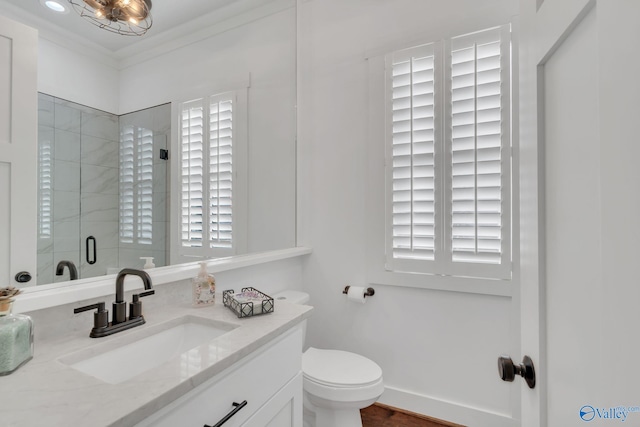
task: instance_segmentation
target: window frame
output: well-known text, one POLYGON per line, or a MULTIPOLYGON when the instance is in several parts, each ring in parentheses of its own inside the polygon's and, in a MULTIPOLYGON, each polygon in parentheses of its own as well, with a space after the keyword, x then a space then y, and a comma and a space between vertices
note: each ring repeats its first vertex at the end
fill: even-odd
POLYGON ((454 266, 456 270, 435 270, 430 267, 417 269, 403 263, 389 264, 387 254, 390 246, 388 241, 391 224, 387 221, 391 207, 387 202, 390 189, 389 172, 390 159, 387 141, 389 133, 385 104, 388 100, 386 67, 390 53, 426 44, 440 44, 442 51, 446 52, 448 47, 444 40, 427 43, 415 42, 416 38, 412 38, 410 43, 396 44, 396 48, 374 51, 366 58, 368 63, 369 103, 368 147, 367 198, 367 279, 369 283, 473 293, 508 296, 512 294, 512 284, 518 276, 519 266, 519 228, 518 136, 518 56, 518 30, 517 21, 504 25, 488 25, 483 28, 510 27, 510 43, 508 49, 511 65, 502 70, 510 73, 509 93, 504 95, 511 101, 511 116, 509 120, 511 138, 509 171, 503 174, 504 185, 509 187, 511 196, 509 203, 511 211, 507 224, 503 225, 509 232, 508 265, 502 265, 493 271, 483 272, 485 266, 492 270, 493 265, 454 266))

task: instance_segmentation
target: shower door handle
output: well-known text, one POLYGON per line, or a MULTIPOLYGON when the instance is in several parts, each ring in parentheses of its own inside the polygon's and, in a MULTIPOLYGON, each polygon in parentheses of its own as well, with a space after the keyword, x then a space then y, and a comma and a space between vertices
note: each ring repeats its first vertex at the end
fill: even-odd
POLYGON ((89 236, 86 240, 86 260, 88 264, 92 265, 96 263, 97 259, 97 255, 96 240, 94 236, 89 236))

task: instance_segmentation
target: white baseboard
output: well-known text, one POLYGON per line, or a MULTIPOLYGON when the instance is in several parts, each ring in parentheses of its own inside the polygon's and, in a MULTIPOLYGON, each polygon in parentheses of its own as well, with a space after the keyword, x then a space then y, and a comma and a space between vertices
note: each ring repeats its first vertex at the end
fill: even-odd
POLYGON ((379 403, 413 412, 450 422, 464 425, 468 427, 516 427, 520 426, 520 422, 509 415, 497 413, 452 402, 441 400, 436 398, 407 391, 392 387, 387 386, 382 396, 378 401, 379 403))

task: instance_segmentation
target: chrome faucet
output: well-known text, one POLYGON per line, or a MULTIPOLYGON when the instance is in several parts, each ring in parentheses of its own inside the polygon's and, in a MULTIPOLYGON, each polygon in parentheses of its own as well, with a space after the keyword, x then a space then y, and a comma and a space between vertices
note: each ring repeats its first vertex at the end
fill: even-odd
POLYGON ((70 280, 77 280, 78 278, 78 274, 77 269, 75 265, 72 261, 66 260, 62 260, 57 264, 56 271, 56 275, 58 276, 62 276, 64 272, 64 266, 68 267, 69 270, 70 280))
POLYGON ((108 313, 103 302, 74 309, 74 313, 78 313, 94 309, 98 310, 94 313, 94 326, 91 331, 90 337, 97 338, 106 336, 144 324, 145 322, 142 312, 142 303, 138 300, 143 297, 156 293, 152 288, 152 282, 150 277, 147 272, 140 270, 125 268, 118 273, 116 280, 116 291, 115 300, 113 307, 112 321, 108 323, 108 313), (124 280, 127 275, 134 275, 139 277, 143 282, 145 292, 141 292, 133 295, 133 300, 129 305, 130 310, 129 318, 126 317, 126 307, 127 303, 124 299, 124 280))

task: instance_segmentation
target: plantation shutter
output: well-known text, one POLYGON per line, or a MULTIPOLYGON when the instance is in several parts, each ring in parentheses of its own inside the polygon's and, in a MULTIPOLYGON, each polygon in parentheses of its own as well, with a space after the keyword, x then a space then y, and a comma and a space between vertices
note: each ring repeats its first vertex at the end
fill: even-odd
POLYGON ((121 138, 119 148, 120 152, 119 179, 119 230, 121 243, 134 243, 134 225, 135 221, 134 216, 135 205, 134 192, 134 180, 135 172, 134 167, 135 163, 134 132, 133 126, 126 126, 121 131, 121 138))
POLYGON ((152 232, 153 220, 153 134, 151 130, 135 126, 126 126, 121 130, 120 153, 120 185, 119 221, 120 243, 126 243, 151 245, 153 236, 152 232))
POLYGON ((153 211, 153 131, 143 128, 137 128, 137 157, 136 172, 137 210, 136 214, 137 224, 137 243, 141 244, 152 245, 153 211))
POLYGON ((212 97, 210 104, 210 130, 209 175, 210 188, 209 192, 210 206, 209 220, 210 232, 210 247, 232 248, 232 225, 233 153, 233 103, 231 99, 212 97))
POLYGON ((234 105, 235 93, 226 93, 191 101, 181 104, 181 156, 180 160, 181 174, 181 239, 183 248, 195 248, 184 253, 197 256, 211 256, 230 255, 234 249, 233 229, 234 219, 234 196, 233 192, 234 176, 234 105))
POLYGON ((52 149, 52 141, 49 139, 42 139, 38 145, 38 166, 39 170, 38 177, 38 237, 41 239, 51 239, 53 230, 52 224, 53 220, 52 216, 53 212, 53 172, 52 149))
POLYGON ((390 101, 391 115, 391 131, 392 233, 391 240, 393 257, 401 259, 434 260, 437 240, 435 228, 436 215, 435 206, 436 202, 435 175, 436 170, 435 157, 436 116, 435 105, 436 90, 435 85, 435 60, 434 45, 427 45, 394 53, 392 57, 391 67, 391 97, 390 101))
POLYGON ((182 104, 181 116, 181 200, 181 241, 183 247, 201 247, 203 238, 203 218, 204 208, 203 204, 204 188, 204 123, 205 112, 203 98, 182 104))
POLYGON ((450 99, 447 103, 445 143, 448 147, 446 163, 448 182, 445 222, 446 239, 454 266, 463 263, 477 264, 470 270, 479 276, 504 277, 510 270, 510 239, 511 191, 510 182, 511 166, 510 143, 511 139, 510 118, 510 36, 509 25, 452 39, 448 49, 450 61, 446 83, 450 99))
POLYGON ((387 270, 476 277, 506 278, 510 276, 511 205, 510 52, 510 29, 509 25, 455 38, 441 43, 434 43, 395 52, 387 57, 387 270))

